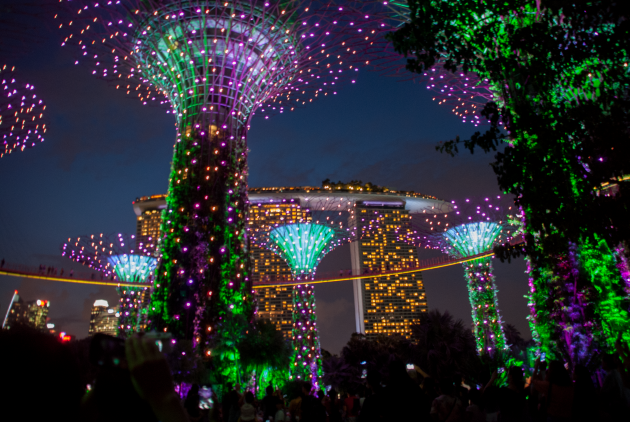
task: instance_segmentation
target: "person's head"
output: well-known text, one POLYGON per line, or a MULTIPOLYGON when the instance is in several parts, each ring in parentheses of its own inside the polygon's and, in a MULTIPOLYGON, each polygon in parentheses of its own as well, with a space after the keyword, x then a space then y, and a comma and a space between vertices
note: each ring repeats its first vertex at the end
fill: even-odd
POLYGON ((444 379, 440 381, 439 386, 440 391, 441 395, 454 396, 454 386, 453 382, 449 379, 444 379))
POLYGON ((307 382, 303 382, 301 385, 301 390, 303 395, 310 395, 311 390, 312 388, 311 384, 307 382))
POLYGON ((317 393, 317 397, 321 400, 325 397, 325 393, 324 391, 320 389, 317 393))
POLYGON ((190 391, 189 389, 188 395, 199 395, 199 385, 195 383, 196 384, 192 384, 190 391))
POLYGON ((473 404, 480 405, 481 403, 481 395, 480 391, 475 388, 471 388, 471 389, 468 396, 470 403, 473 404))
POLYGON ((68 344, 64 344, 55 336, 25 327, 15 327, 8 330, 0 330, 0 362, 2 374, 5 383, 10 381, 10 388, 3 389, 2 402, 21 413, 19 419, 28 421, 41 419, 44 414, 52 420, 74 421, 78 418, 80 402, 86 386, 82 381, 77 358, 72 352, 68 344))
POLYGON ((604 354, 602 357, 602 368, 606 371, 610 371, 616 369, 619 365, 619 360, 616 354, 604 354))
POLYGON ((266 395, 270 396, 273 395, 273 388, 270 384, 268 387, 267 385, 265 392, 266 390, 266 395))
POLYGON ((350 387, 349 389, 348 387, 348 392, 349 396, 353 396, 356 395, 356 388, 352 387, 350 387))
POLYGON ((431 377, 425 377, 422 384, 422 388, 425 394, 427 394, 434 395, 436 391, 437 387, 437 384, 435 379, 431 377))
POLYGON ((518 389, 522 389, 524 386, 524 382, 523 371, 521 367, 515 366, 511 366, 508 371, 508 384, 518 389))
POLYGON ((571 385, 571 378, 563 363, 557 360, 553 360, 549 362, 549 367, 547 373, 547 380, 552 384, 563 386, 567 386, 571 385))
POLYGON ((245 402, 249 404, 252 404, 254 401, 254 396, 252 392, 251 391, 247 391, 245 394, 245 402))
POLYGON ((590 371, 583 365, 580 364, 575 366, 573 377, 574 381, 578 384, 588 384, 592 385, 592 377, 590 371))

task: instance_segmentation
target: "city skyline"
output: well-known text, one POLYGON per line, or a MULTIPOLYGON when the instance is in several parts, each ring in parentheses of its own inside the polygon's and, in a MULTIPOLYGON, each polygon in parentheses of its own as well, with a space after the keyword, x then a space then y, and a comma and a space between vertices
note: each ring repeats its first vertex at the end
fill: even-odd
MULTIPOLYGON (((135 232, 136 224, 131 203, 136 197, 166 191, 169 172, 163 169, 170 160, 174 135, 174 122, 162 109, 145 107, 109 90, 104 82, 93 79, 88 70, 73 67, 70 55, 61 51, 56 40, 39 48, 38 54, 17 62, 18 67, 38 88, 49 104, 52 122, 45 142, 27 153, 13 154, 1 163, 0 176, 7 182, 5 198, 12 206, 0 210, 5 221, 14 222, 13 227, 3 227, 0 254, 9 263, 64 266, 54 253, 68 232, 135 232), (45 213, 38 212, 43 202, 50 205, 45 213), (141 140, 127 149, 130 139, 141 140)), ((257 115, 249 137, 250 159, 250 186, 320 185, 323 179, 342 180, 362 179, 376 184, 417 191, 447 199, 479 194, 499 194, 489 163, 491 156, 475 155, 454 160, 433 150, 439 141, 470 135, 474 129, 463 124, 447 110, 438 106, 423 86, 384 78, 362 70, 355 85, 343 88, 336 97, 316 100, 311 109, 299 110, 267 120, 257 115)), ((5 311, 13 290, 19 288, 27 298, 44 295, 37 292, 49 292, 49 299, 57 305, 51 311, 59 328, 81 337, 89 324, 89 309, 96 298, 116 302, 115 289, 73 286, 1 277, 0 306, 5 311)), ((355 326, 351 283, 340 283, 317 289, 318 308, 322 315, 322 347, 336 353, 348 339, 355 326)), ((467 296, 460 269, 451 268, 427 273, 424 277, 429 309, 448 310, 469 324, 470 317, 467 296)), ((527 313, 525 264, 497 264, 496 275, 506 322, 515 324, 526 338, 530 335, 525 319, 527 313)), ((332 271, 350 267, 350 252, 346 245, 323 259, 319 271, 332 271)))

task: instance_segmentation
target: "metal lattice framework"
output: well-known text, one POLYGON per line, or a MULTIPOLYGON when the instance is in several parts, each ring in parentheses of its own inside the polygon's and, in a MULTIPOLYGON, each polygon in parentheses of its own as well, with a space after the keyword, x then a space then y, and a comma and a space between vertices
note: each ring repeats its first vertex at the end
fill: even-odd
MULTIPOLYGON (((430 215, 418 214, 414 215, 411 228, 402 237, 408 241, 421 247, 437 249, 456 258, 463 258, 476 255, 492 249, 495 245, 508 242, 516 230, 506 221, 512 206, 504 205, 501 197, 493 198, 466 199, 460 203, 453 201, 454 207, 451 213, 430 215)), ((492 272, 492 257, 486 257, 463 263, 468 288, 478 353, 493 355, 499 351, 504 351, 508 348, 498 307, 497 289, 492 272)))
POLYGON ((0 139, 2 139, 2 147, 0 151, 0 158, 15 151, 24 151, 24 149, 33 147, 38 143, 43 142, 46 131, 46 122, 44 113, 46 106, 42 99, 37 98, 33 85, 21 82, 15 78, 14 67, 9 68, 5 64, 0 71, 0 125, 0 139))
MULTIPOLYGON (((80 236, 75 239, 70 238, 61 247, 62 255, 72 260, 102 272, 105 277, 125 283, 150 283, 153 279, 158 259, 153 257, 154 249, 151 245, 146 245, 136 242, 134 235, 114 234, 106 235, 101 234, 80 236)), ((139 287, 121 287, 117 289, 120 296, 118 334, 124 336, 146 329, 148 307, 149 303, 149 289, 144 286, 139 287)))
POLYGON ((144 103, 168 104, 176 122, 177 132, 166 207, 163 214, 161 249, 162 261, 157 273, 149 318, 152 328, 171 332, 175 337, 193 339, 202 355, 226 363, 224 375, 232 378, 237 353, 233 345, 245 332, 253 311, 245 224, 247 212, 247 132, 252 115, 257 111, 269 114, 289 112, 322 96, 335 95, 340 82, 354 74, 357 65, 345 60, 346 42, 336 29, 337 8, 332 4, 307 0, 279 1, 242 0, 221 2, 205 0, 124 0, 96 5, 85 0, 66 1, 72 15, 59 25, 67 33, 63 45, 73 44, 82 56, 77 62, 89 62, 95 75, 139 98, 144 103))

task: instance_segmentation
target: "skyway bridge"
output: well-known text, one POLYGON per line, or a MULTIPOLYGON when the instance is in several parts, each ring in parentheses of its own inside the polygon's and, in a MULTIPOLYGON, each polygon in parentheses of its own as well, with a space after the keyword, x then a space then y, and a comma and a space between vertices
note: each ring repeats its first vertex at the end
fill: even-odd
MULTIPOLYGON (((303 284, 317 284, 337 282, 386 276, 396 276, 425 271, 434 270, 475 260, 495 255, 491 250, 483 253, 463 258, 455 258, 444 255, 439 257, 420 260, 417 265, 388 271, 367 270, 360 274, 353 274, 351 270, 339 270, 333 273, 316 273, 314 280, 297 280, 290 277, 286 279, 257 281, 253 283, 253 289, 303 284)), ((61 272, 64 270, 50 270, 43 268, 5 264, 0 269, 0 275, 79 284, 119 287, 151 287, 151 283, 122 283, 113 278, 104 278, 100 272, 61 272)))

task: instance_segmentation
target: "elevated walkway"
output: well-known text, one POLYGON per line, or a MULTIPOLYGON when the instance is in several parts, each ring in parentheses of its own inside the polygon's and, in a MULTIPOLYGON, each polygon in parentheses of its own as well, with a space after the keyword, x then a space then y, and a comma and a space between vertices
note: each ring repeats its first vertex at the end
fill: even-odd
MULTIPOLYGON (((316 273, 315 280, 295 280, 291 278, 284 280, 269 280, 254 282, 253 289, 302 284, 319 284, 386 276, 395 276, 438 269, 495 255, 491 250, 477 255, 458 259, 446 256, 421 260, 418 266, 388 271, 372 271, 357 275, 353 275, 351 270, 340 270, 335 273, 316 273)), ((45 268, 42 272, 39 268, 17 265, 4 265, 0 270, 0 275, 20 277, 70 283, 119 287, 150 287, 150 283, 120 283, 113 279, 103 279, 100 272, 84 273, 76 273, 71 276, 67 273, 62 274, 49 274, 45 268)))

